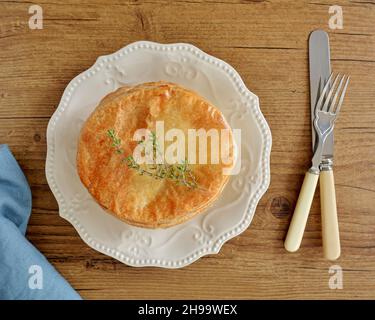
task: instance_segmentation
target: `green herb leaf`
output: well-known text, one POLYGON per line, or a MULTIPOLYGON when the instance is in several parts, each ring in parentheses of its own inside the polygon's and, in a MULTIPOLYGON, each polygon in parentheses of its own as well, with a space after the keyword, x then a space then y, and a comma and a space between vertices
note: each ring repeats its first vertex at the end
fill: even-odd
MULTIPOLYGON (((187 160, 182 161, 182 163, 174 165, 166 164, 155 164, 147 165, 145 170, 135 161, 134 157, 130 155, 125 157, 121 160, 126 163, 128 167, 137 171, 139 175, 146 175, 154 178, 155 179, 169 179, 175 181, 179 185, 183 185, 190 188, 197 188, 198 186, 196 179, 191 170, 189 164, 187 160)), ((107 135, 110 139, 112 143, 112 147, 115 149, 115 153, 120 155, 124 153, 124 151, 121 147, 121 139, 117 137, 116 133, 114 129, 107 130, 107 135)), ((156 154, 161 154, 160 150, 158 150, 158 141, 155 133, 153 131, 150 136, 153 148, 153 158, 156 159, 156 154)), ((142 140, 137 142, 142 145, 146 140, 142 140)))

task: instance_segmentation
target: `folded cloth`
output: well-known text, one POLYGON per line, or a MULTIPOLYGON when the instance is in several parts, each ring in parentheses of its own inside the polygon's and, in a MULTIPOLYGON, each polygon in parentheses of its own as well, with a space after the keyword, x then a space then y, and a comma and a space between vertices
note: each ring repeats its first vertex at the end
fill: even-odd
POLYGON ((29 186, 26 179, 16 161, 10 151, 7 145, 0 145, 0 299, 15 300, 39 300, 46 299, 53 300, 62 299, 66 300, 81 299, 74 289, 68 284, 46 259, 25 237, 26 228, 31 211, 31 194, 29 186))

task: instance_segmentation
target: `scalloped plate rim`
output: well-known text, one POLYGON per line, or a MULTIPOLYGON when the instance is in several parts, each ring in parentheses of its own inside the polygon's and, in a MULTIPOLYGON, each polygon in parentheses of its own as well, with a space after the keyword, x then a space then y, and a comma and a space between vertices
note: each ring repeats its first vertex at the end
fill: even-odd
MULTIPOLYGON (((93 65, 73 78, 68 84, 64 90, 57 108, 52 115, 47 126, 47 151, 45 171, 47 182, 58 204, 59 211, 59 215, 73 226, 83 241, 90 247, 95 250, 113 258, 127 265, 134 267, 158 267, 170 269, 176 269, 184 267, 207 255, 219 253, 222 247, 226 242, 244 232, 250 225, 254 216, 258 203, 268 189, 271 180, 270 169, 270 156, 272 145, 272 137, 270 128, 260 108, 258 96, 248 89, 243 80, 235 68, 225 61, 220 59, 205 52, 192 44, 180 42, 178 43, 161 43, 141 40, 131 43, 110 54, 98 56, 93 65), (54 168, 53 163, 54 150, 52 147, 54 140, 55 125, 58 119, 58 115, 64 111, 63 102, 75 82, 92 71, 104 60, 115 56, 129 48, 139 46, 144 44, 164 47, 176 47, 176 51, 179 51, 178 47, 189 47, 205 56, 226 66, 233 73, 234 77, 238 79, 241 86, 246 92, 255 98, 256 102, 256 108, 260 116, 258 124, 263 125, 266 132, 266 140, 261 148, 264 154, 261 158, 260 163, 265 161, 267 174, 262 177, 264 182, 259 185, 253 196, 255 199, 252 212, 250 213, 251 206, 249 201, 244 218, 237 224, 239 225, 250 214, 249 220, 243 228, 237 232, 232 232, 237 228, 235 226, 225 233, 232 233, 225 239, 204 247, 205 251, 200 253, 195 250, 195 257, 185 263, 175 264, 176 265, 161 262, 147 263, 136 263, 126 260, 120 256, 124 254, 114 248, 110 248, 106 245, 101 244, 98 240, 92 241, 95 238, 80 226, 80 222, 75 218, 73 218, 63 210, 63 204, 59 200, 60 196, 58 194, 60 193, 63 201, 65 201, 64 196, 57 186, 53 186, 54 180, 54 176, 49 172, 54 168), (268 142, 268 149, 265 142, 268 142)), ((180 258, 180 263, 185 258, 180 258)), ((263 168, 262 164, 258 170, 263 168)))

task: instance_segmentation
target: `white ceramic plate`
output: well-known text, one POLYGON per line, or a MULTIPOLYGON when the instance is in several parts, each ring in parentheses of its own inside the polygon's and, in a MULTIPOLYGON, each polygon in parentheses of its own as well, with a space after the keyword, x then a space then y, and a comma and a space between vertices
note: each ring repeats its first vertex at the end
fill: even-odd
POLYGON ((73 79, 64 91, 60 104, 50 120, 47 130, 47 143, 46 176, 52 191, 58 202, 60 215, 74 226, 83 240, 91 247, 124 263, 133 266, 152 266, 175 268, 186 266, 204 255, 217 253, 225 242, 244 231, 250 224, 259 200, 268 187, 270 180, 270 168, 271 132, 259 108, 258 97, 247 89, 237 72, 225 62, 207 54, 190 44, 163 44, 141 41, 129 45, 110 55, 99 57, 93 66, 73 79), (241 173, 231 177, 221 196, 210 209, 187 222, 167 229, 150 230, 131 226, 106 213, 91 197, 81 182, 76 170, 76 155, 78 136, 84 122, 102 98, 121 85, 163 80, 177 83, 194 90, 214 104, 222 111, 232 128, 241 128, 241 173))

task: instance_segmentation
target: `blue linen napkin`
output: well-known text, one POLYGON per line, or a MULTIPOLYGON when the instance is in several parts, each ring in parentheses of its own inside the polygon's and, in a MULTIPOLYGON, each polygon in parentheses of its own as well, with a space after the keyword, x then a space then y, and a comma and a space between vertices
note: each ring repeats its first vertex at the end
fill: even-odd
POLYGON ((41 300, 45 299, 52 300, 71 300, 82 299, 78 294, 53 267, 46 259, 25 237, 26 228, 31 211, 31 192, 26 179, 7 145, 0 145, 0 299, 15 300, 41 300))

